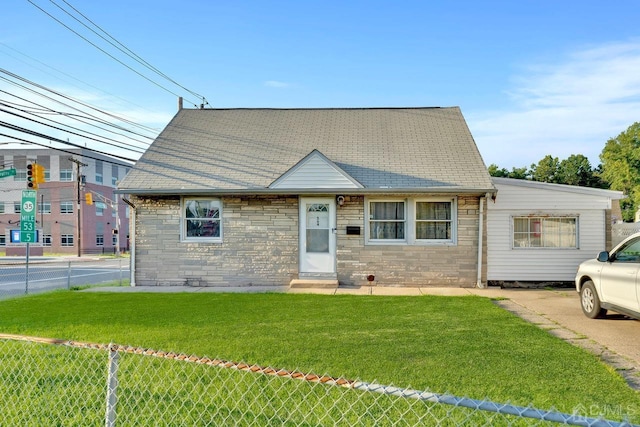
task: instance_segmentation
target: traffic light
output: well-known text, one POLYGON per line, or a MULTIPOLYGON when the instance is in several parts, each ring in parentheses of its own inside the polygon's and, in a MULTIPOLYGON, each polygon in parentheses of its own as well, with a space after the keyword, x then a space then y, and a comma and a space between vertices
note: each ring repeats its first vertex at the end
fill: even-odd
POLYGON ((93 203, 92 194, 90 193, 85 193, 85 200, 87 205, 92 205, 93 203))
POLYGON ((38 185, 45 182, 45 170, 43 166, 36 163, 34 164, 35 170, 35 174, 36 182, 38 185))
POLYGON ((32 163, 27 165, 27 186, 29 189, 36 190, 38 189, 37 172, 36 174, 37 165, 34 163, 32 163))

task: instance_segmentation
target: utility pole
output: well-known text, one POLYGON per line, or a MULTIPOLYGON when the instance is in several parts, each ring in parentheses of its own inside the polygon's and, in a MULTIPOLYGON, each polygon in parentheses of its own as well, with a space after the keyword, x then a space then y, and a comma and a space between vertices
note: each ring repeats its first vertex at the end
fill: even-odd
POLYGON ((116 242, 116 257, 120 257, 121 253, 120 252, 120 218, 119 213, 118 196, 116 195, 114 203, 111 207, 115 210, 116 216, 115 228, 116 242))
POLYGON ((81 236, 81 178, 80 167, 83 166, 88 166, 88 165, 72 157, 68 157, 70 161, 76 164, 76 175, 77 175, 75 184, 77 196, 77 215, 76 222, 77 220, 76 229, 78 246, 78 257, 81 257, 81 241, 82 243, 81 236))

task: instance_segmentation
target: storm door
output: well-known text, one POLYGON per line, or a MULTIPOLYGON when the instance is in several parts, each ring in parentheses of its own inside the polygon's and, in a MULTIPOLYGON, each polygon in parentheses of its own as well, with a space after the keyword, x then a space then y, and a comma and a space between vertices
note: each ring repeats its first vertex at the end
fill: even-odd
POLYGON ((300 273, 324 273, 333 274, 336 270, 336 262, 335 258, 336 248, 336 206, 334 198, 300 198, 300 273))

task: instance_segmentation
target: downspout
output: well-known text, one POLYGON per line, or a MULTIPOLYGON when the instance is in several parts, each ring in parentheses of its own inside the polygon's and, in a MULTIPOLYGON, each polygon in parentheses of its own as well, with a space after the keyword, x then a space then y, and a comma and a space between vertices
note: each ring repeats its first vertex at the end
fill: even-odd
POLYGON ((135 279, 136 243, 136 207, 132 202, 127 199, 123 197, 122 199, 126 204, 130 206, 131 209, 129 235, 130 237, 130 287, 136 287, 135 279))
POLYGON ((483 253, 483 249, 484 241, 483 243, 484 223, 484 201, 487 197, 482 195, 479 199, 479 226, 478 230, 479 235, 478 240, 478 258, 477 275, 477 279, 476 288, 485 288, 484 284, 482 282, 482 273, 483 253))

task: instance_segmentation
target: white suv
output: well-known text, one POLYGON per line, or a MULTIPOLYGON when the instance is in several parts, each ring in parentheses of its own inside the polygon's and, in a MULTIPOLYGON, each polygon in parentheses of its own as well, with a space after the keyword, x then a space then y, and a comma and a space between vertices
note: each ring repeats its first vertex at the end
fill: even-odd
POLYGON ((597 258, 586 261, 579 265, 575 280, 576 289, 579 293, 582 309, 585 315, 590 318, 596 318, 603 317, 609 309, 635 318, 640 319, 640 233, 636 233, 623 241, 610 252, 603 251, 599 253, 597 258))

